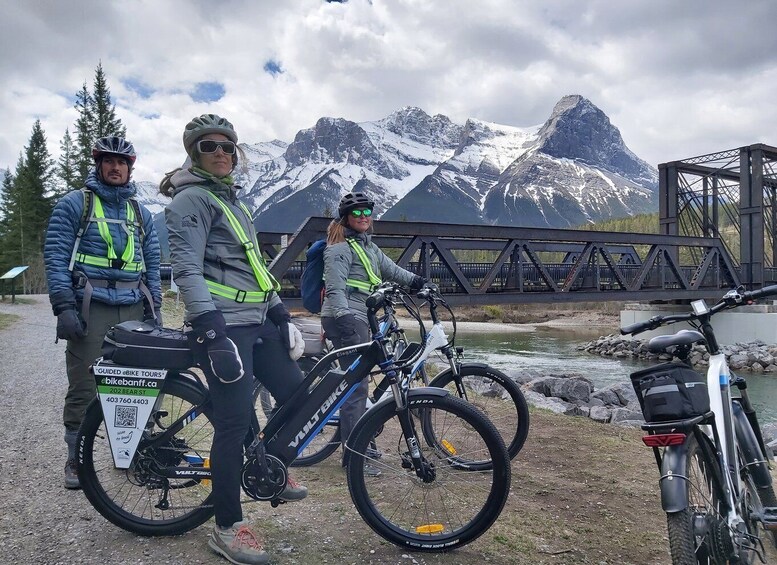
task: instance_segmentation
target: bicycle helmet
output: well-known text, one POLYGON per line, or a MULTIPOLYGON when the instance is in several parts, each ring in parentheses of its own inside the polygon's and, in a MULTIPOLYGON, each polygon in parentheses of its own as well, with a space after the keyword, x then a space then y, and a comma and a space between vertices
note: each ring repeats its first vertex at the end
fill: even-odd
POLYGON ((342 219, 352 210, 359 207, 370 208, 371 210, 374 206, 374 201, 369 198, 364 192, 356 192, 354 193, 346 193, 341 199, 339 203, 338 210, 339 218, 342 219))
POLYGON ((113 135, 100 138, 96 141, 92 149, 92 155, 96 165, 104 154, 114 154, 123 157, 128 161, 129 167, 131 169, 136 159, 136 153, 133 144, 122 137, 113 135))
POLYGON ((227 137, 231 141, 236 144, 238 140, 238 136, 234 129, 233 125, 227 120, 215 114, 204 114, 200 116, 193 118, 185 127, 183 134, 183 143, 187 154, 195 161, 195 144, 198 139, 207 134, 221 134, 227 137))

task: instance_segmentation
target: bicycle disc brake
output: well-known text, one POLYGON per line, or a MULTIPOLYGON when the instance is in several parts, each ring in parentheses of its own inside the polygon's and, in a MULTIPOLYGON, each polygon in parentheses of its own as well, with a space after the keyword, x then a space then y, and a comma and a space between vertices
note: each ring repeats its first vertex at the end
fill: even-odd
POLYGON ((288 476, 287 469, 279 459, 271 455, 265 455, 265 472, 255 456, 248 457, 243 466, 241 476, 241 485, 245 493, 253 499, 266 501, 276 499, 285 488, 288 476))

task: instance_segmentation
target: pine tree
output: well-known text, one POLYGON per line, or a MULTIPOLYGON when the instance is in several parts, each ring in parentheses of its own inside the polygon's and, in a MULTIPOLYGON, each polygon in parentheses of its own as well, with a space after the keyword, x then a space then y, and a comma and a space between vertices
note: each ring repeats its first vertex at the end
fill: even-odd
POLYGON ((101 63, 98 63, 95 75, 92 99, 91 100, 91 112, 94 122, 94 139, 113 134, 123 137, 126 135, 126 129, 123 125, 120 119, 116 118, 115 105, 111 102, 110 90, 101 63))
POLYGON ((75 142, 75 146, 76 150, 74 154, 75 170, 75 187, 82 187, 93 164, 93 160, 91 154, 91 149, 96 138, 95 135, 94 117, 92 113, 93 104, 92 97, 87 88, 86 82, 84 83, 81 90, 76 95, 76 101, 74 107, 79 111, 79 116, 76 121, 75 128, 76 137, 75 142))
POLYGON ((27 265, 31 268, 25 274, 25 292, 45 292, 45 275, 43 271, 42 251, 46 228, 51 211, 51 202, 47 195, 51 193, 52 189, 54 163, 47 149, 45 134, 38 119, 33 126, 29 143, 18 162, 15 176, 10 183, 6 180, 3 184, 3 231, 0 246, 3 266, 9 267, 27 265))
POLYGON ((57 164, 55 173, 58 181, 55 185, 53 196, 55 200, 59 198, 68 192, 81 186, 77 181, 78 174, 76 156, 77 150, 69 132, 69 128, 67 128, 60 144, 60 156, 57 164))

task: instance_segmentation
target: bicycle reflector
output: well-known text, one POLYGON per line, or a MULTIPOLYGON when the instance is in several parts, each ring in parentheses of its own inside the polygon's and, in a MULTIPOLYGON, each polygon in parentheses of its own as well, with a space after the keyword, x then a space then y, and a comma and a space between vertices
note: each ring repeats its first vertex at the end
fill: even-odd
POLYGON ((663 434, 653 434, 644 436, 642 440, 645 445, 649 447, 664 447, 678 445, 680 445, 685 442, 686 434, 682 433, 667 433, 663 434))
POLYGON ((416 533, 421 534, 437 534, 444 531, 445 527, 441 524, 428 524, 416 527, 416 533))

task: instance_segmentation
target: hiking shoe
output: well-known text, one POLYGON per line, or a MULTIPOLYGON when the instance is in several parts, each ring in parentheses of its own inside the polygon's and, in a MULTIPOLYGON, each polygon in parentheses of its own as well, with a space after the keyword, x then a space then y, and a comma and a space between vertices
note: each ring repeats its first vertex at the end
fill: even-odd
POLYGON ((371 459, 380 459, 383 455, 383 453, 377 449, 376 449, 372 447, 368 447, 365 451, 365 457, 371 459))
POLYGON ((77 466, 76 459, 72 458, 67 460, 64 471, 64 485, 66 489, 81 489, 80 483, 77 472, 77 466))
POLYGON ((301 500, 305 498, 308 493, 308 488, 298 483, 289 476, 287 482, 285 489, 280 494, 278 498, 287 502, 301 500))
POLYGON ((378 477, 382 474, 381 470, 377 467, 366 462, 363 467, 363 471, 365 476, 372 477, 378 477))
POLYGON ((265 564, 270 562, 269 556, 265 551, 253 531, 247 526, 245 520, 234 524, 225 530, 215 525, 208 542, 209 547, 215 552, 235 564, 242 565, 252 565, 265 564))

